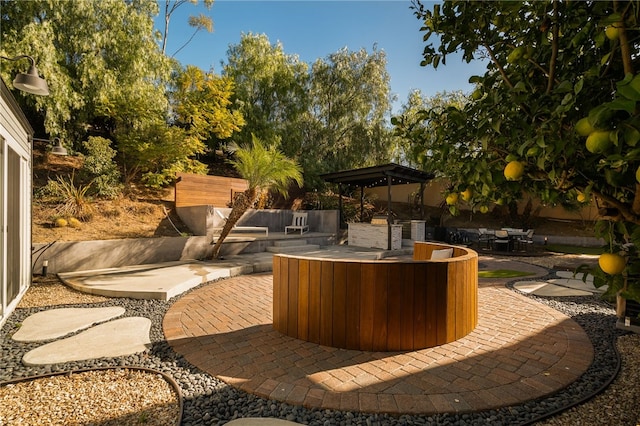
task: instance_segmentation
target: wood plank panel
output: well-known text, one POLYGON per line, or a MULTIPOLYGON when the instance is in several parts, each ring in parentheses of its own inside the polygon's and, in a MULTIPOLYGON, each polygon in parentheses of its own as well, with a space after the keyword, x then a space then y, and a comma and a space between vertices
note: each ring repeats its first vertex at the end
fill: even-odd
MULTIPOLYGON (((425 270, 423 273, 424 284, 426 288, 426 299, 428 302, 426 313, 426 325, 425 332, 426 334, 424 346, 428 347, 432 347, 437 345, 437 313, 436 298, 438 285, 437 268, 437 264, 426 264, 425 270)), ((421 347, 417 343, 414 347, 421 347)))
POLYGON ((346 283, 347 275, 347 264, 342 262, 335 262, 333 269, 333 286, 332 305, 333 309, 331 321, 332 321, 332 346, 344 348, 346 344, 346 320, 347 304, 350 302, 347 298, 347 287, 346 283))
POLYGON ((376 269, 374 264, 367 263, 363 263, 361 269, 360 298, 359 308, 360 314, 360 342, 359 346, 360 350, 373 350, 374 307, 375 301, 375 281, 376 269))
POLYGON ((333 300, 333 290, 334 262, 330 261, 321 261, 320 290, 320 344, 330 346, 332 346, 333 333, 332 328, 332 322, 333 308, 332 304, 333 300))
POLYGON ((309 314, 310 292, 310 280, 309 273, 310 271, 309 260, 304 259, 299 261, 298 276, 299 289, 298 294, 298 322, 297 333, 299 339, 308 340, 309 334, 309 314))
POLYGON ((446 266, 448 276, 446 282, 446 292, 447 296, 445 312, 446 336, 444 340, 448 342, 456 340, 456 329, 459 315, 463 314, 464 310, 463 306, 458 306, 456 301, 461 290, 460 283, 460 279, 464 279, 463 272, 459 267, 460 262, 453 262, 446 264, 446 266))
POLYGON ((280 305, 280 297, 281 287, 283 283, 283 280, 281 276, 280 267, 281 263, 286 261, 288 259, 278 256, 274 256, 272 260, 273 288, 273 292, 272 296, 273 302, 273 309, 272 313, 273 323, 273 328, 281 332, 285 332, 282 327, 282 322, 286 316, 286 312, 280 305))
POLYGON ((388 294, 389 272, 389 263, 377 264, 374 285, 374 305, 373 328, 373 351, 386 350, 388 333, 388 294))
POLYGON ((288 279, 289 283, 288 290, 288 297, 287 304, 288 302, 287 325, 288 335, 299 338, 298 329, 298 310, 299 288, 299 259, 291 258, 290 257, 288 265, 288 279))
POLYGON ((287 310, 289 309, 288 301, 290 281, 289 276, 289 263, 292 259, 286 259, 286 261, 281 263, 280 267, 281 279, 282 284, 280 289, 279 300, 280 310, 287 313, 281 318, 281 329, 284 330, 285 334, 295 337, 295 334, 289 334, 294 332, 294 330, 288 330, 288 324, 287 317, 289 313, 287 310))
POLYGON ((428 296, 428 287, 432 284, 428 278, 428 275, 433 265, 425 263, 415 263, 415 274, 413 294, 414 323, 413 328, 414 335, 413 342, 414 348, 419 348, 426 347, 427 343, 427 333, 429 320, 432 310, 431 306, 433 302, 428 296))
POLYGON ((346 296, 347 301, 346 306, 346 327, 345 348, 350 349, 359 349, 360 341, 360 307, 361 293, 360 289, 361 285, 361 265, 358 261, 353 263, 348 263, 346 273, 347 280, 346 285, 346 296))
POLYGON ((403 277, 403 281, 400 288, 400 291, 403 308, 401 315, 401 326, 402 332, 400 342, 400 349, 415 348, 414 339, 414 318, 415 314, 414 307, 414 296, 413 292, 414 286, 418 285, 425 286, 426 284, 423 278, 419 278, 419 271, 417 272, 414 264, 407 264, 402 266, 404 270, 403 277))
POLYGON ((390 263, 388 269, 389 285, 387 299, 387 317, 388 321, 387 328, 387 348, 391 350, 402 348, 403 332, 402 324, 403 322, 403 314, 406 309, 403 298, 404 290, 406 286, 405 277, 407 266, 401 263, 390 263))
POLYGON ((309 342, 320 343, 320 321, 321 317, 320 310, 320 304, 321 288, 320 284, 321 260, 310 260, 309 289, 309 342))
POLYGON ((436 343, 437 345, 441 345, 447 343, 447 321, 448 296, 447 273, 447 263, 434 264, 435 268, 435 274, 436 292, 434 300, 435 301, 434 305, 436 313, 435 327, 436 343))

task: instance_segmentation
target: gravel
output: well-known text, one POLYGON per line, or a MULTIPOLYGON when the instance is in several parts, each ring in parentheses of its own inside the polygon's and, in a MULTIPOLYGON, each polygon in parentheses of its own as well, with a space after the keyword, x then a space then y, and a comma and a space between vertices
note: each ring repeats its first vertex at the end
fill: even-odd
POLYGON ((83 299, 79 301, 73 297, 85 297, 72 292, 67 295, 73 307, 125 306, 125 316, 143 316, 153 320, 150 335, 152 347, 144 353, 123 357, 92 360, 28 368, 21 363, 22 355, 42 343, 18 343, 10 338, 25 318, 44 309, 51 309, 46 299, 64 303, 60 297, 51 297, 51 292, 56 292, 56 284, 46 283, 50 289, 14 311, 0 331, 0 381, 4 381, 62 371, 80 370, 104 367, 135 366, 157 370, 172 377, 180 387, 184 402, 182 425, 218 425, 240 417, 271 417, 312 425, 417 425, 428 424, 451 425, 503 425, 534 424, 558 425, 563 424, 636 426, 640 418, 640 412, 638 384, 640 379, 640 336, 615 329, 615 311, 613 306, 594 297, 534 298, 568 315, 581 325, 590 337, 594 346, 594 362, 581 378, 556 394, 543 399, 487 412, 425 416, 407 415, 396 417, 389 415, 302 408, 254 396, 234 388, 192 366, 174 352, 164 340, 161 323, 164 314, 174 301, 140 300, 121 298, 102 300, 83 299), (615 378, 614 382, 595 398, 590 398, 615 378), (622 355, 622 372, 618 374, 619 351, 622 355), (578 402, 584 402, 576 408, 564 411, 578 402))

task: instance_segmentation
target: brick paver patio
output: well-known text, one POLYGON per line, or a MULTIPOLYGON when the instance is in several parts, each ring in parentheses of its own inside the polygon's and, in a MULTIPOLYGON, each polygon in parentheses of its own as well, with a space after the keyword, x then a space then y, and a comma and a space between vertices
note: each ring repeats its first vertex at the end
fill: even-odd
POLYGON ((430 414, 448 412, 478 411, 516 404, 550 394, 567 386, 584 373, 593 360, 593 349, 588 337, 579 325, 561 313, 501 286, 481 285, 479 291, 479 325, 473 332, 458 341, 438 347, 410 352, 367 352, 330 348, 287 337, 272 329, 272 277, 269 273, 238 277, 209 284, 182 297, 167 312, 163 324, 165 336, 172 347, 192 364, 233 386, 259 396, 298 405, 328 409, 399 414, 430 414))

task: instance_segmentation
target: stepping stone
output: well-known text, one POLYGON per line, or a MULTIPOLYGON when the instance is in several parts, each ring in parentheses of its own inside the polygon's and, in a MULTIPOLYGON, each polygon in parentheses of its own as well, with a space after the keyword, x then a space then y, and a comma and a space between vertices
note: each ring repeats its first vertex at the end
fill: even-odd
POLYGON ((21 327, 11 338, 16 341, 27 342, 44 341, 58 338, 89 327, 97 323, 103 322, 124 314, 125 310, 123 307, 104 307, 100 308, 67 308, 55 309, 39 312, 28 317, 24 320, 21 327))
POLYGON ((522 281, 514 283, 514 288, 515 288, 525 293, 540 296, 547 297, 570 296, 588 296, 592 294, 592 292, 570 288, 549 283, 550 282, 530 281, 522 281))
MULTIPOLYGON (((574 275, 574 272, 570 271, 557 271, 556 274, 559 278, 562 278, 582 280, 585 274, 581 272, 574 275)), ((593 275, 586 273, 587 278, 586 279, 587 282, 593 282, 594 278, 593 275)))
POLYGON ((562 278, 556 279, 551 279, 547 281, 552 284, 569 288, 587 291, 594 293, 601 293, 606 290, 606 286, 598 288, 595 287, 592 281, 583 282, 581 279, 562 278))
POLYGON ((41 346, 26 353, 23 358, 23 364, 27 366, 45 365, 100 358, 124 356, 145 351, 150 343, 149 335, 151 324, 150 319, 139 317, 128 317, 115 320, 95 326, 76 335, 41 346))

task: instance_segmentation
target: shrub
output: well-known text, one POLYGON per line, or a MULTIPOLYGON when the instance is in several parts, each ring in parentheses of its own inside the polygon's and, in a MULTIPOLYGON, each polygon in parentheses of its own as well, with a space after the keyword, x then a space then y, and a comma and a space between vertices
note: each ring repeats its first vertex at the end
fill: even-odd
POLYGON ((58 176, 56 181, 49 180, 46 186, 46 191, 58 204, 55 210, 58 215, 64 217, 75 217, 85 221, 92 218, 94 211, 92 201, 87 195, 92 183, 75 186, 73 176, 65 178, 58 176))
POLYGON ((83 144, 86 154, 84 159, 84 163, 80 172, 83 180, 93 182, 93 188, 96 195, 108 198, 114 198, 122 193, 121 175, 116 164, 113 160, 117 153, 115 150, 110 147, 111 140, 100 137, 90 137, 83 144))

